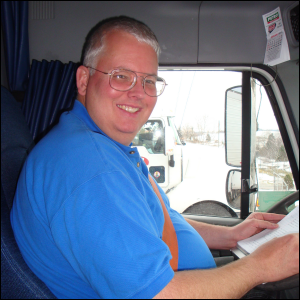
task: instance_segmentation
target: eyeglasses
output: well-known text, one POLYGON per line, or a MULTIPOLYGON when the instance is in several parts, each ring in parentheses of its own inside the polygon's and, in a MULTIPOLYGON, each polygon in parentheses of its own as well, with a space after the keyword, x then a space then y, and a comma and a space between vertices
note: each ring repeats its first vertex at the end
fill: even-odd
POLYGON ((160 96, 163 92, 167 84, 163 78, 153 75, 139 76, 136 74, 142 72, 135 72, 130 70, 122 69, 115 69, 110 73, 104 72, 93 68, 88 66, 87 67, 102 73, 110 76, 109 82, 111 87, 112 88, 118 91, 127 91, 133 88, 137 81, 137 77, 143 78, 142 83, 143 88, 145 92, 148 96, 155 97, 160 96))

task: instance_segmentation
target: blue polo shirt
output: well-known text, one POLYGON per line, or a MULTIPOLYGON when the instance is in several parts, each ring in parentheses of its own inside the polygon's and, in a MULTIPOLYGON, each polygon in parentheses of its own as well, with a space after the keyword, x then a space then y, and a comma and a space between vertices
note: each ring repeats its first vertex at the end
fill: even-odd
MULTIPOLYGON (((84 106, 76 99, 73 110, 62 114, 59 124, 52 129, 46 137, 39 142, 29 155, 21 172, 11 214, 11 221, 16 240, 26 262, 32 270, 49 288, 59 298, 152 298, 168 284, 175 274, 168 263, 172 256, 167 246, 162 240, 164 218, 161 205, 148 179, 148 170, 136 148, 127 147, 111 139, 102 132, 90 117, 84 106)), ((214 268, 215 263, 209 250, 202 238, 184 219, 180 214, 170 208, 169 200, 160 187, 160 192, 168 210, 176 231, 179 250, 179 270, 214 268)))

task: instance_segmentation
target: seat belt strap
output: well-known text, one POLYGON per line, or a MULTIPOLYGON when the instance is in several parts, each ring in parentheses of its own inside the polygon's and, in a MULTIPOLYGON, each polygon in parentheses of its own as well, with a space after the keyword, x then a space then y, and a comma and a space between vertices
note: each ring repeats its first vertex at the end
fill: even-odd
POLYGON ((166 207, 161 195, 156 184, 150 174, 148 176, 151 184, 155 192, 161 203, 162 209, 163 209, 164 219, 164 225, 162 237, 162 240, 166 243, 170 250, 172 257, 170 261, 170 265, 174 272, 178 270, 178 243, 176 234, 174 226, 172 222, 169 214, 166 207))

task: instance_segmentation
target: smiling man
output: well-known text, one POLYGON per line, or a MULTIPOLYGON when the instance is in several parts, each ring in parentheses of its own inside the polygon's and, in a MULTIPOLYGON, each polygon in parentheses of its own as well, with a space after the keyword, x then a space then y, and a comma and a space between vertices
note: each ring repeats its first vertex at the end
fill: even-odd
POLYGON ((164 80, 157 76, 159 47, 155 34, 144 24, 128 17, 116 17, 97 25, 87 37, 83 53, 83 65, 79 67, 76 74, 78 95, 72 110, 62 114, 59 123, 36 146, 28 156, 20 176, 11 214, 11 220, 16 240, 27 264, 58 298, 151 298, 155 297, 174 298, 239 298, 256 285, 268 281, 275 281, 299 272, 299 243, 297 235, 291 235, 269 242, 247 257, 218 269, 209 249, 229 249, 235 246, 238 240, 244 239, 266 228, 277 228, 276 224, 283 216, 271 214, 253 214, 242 223, 232 228, 203 224, 185 219, 170 207, 167 196, 154 182, 136 148, 131 148, 131 141, 149 117, 166 84, 164 80))
POLYGON ((115 141, 128 146, 140 129, 147 121, 157 101, 156 89, 155 87, 157 79, 158 61, 157 54, 151 45, 139 42, 136 37, 124 31, 118 31, 114 30, 106 34, 105 39, 105 43, 98 60, 95 68, 90 69, 98 71, 92 76, 89 75, 90 70, 88 65, 79 67, 77 74, 78 93, 82 96, 80 100, 86 108, 88 113, 101 130, 115 141), (111 75, 106 72, 114 73, 111 75), (136 82, 132 88, 133 82, 136 82))

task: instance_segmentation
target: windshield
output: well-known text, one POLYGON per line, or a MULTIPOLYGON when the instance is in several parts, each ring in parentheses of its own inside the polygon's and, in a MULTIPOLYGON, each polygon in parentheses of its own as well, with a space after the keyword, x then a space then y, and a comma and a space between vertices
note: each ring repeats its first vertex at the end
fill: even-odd
POLYGON ((175 124, 175 117, 168 117, 168 120, 169 124, 171 127, 173 131, 176 143, 176 144, 181 145, 181 141, 179 135, 178 136, 178 131, 175 124))

